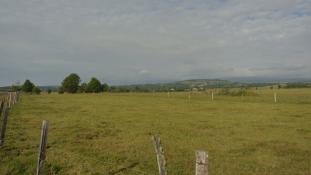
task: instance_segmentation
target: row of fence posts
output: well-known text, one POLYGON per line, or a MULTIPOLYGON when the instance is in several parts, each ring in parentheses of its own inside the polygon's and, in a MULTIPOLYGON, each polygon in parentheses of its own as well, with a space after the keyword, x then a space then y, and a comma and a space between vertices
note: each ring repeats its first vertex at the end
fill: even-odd
MULTIPOLYGON (((277 94, 278 93, 274 92, 274 102, 277 103, 277 94)), ((214 92, 211 92, 211 99, 213 102, 214 98, 214 92)), ((191 92, 189 92, 188 95, 188 99, 190 102, 191 98, 191 92)), ((168 98, 170 98, 170 92, 168 92, 167 95, 168 98)), ((245 95, 242 94, 241 96, 243 97, 245 95)))
POLYGON ((0 146, 2 146, 4 144, 5 136, 7 125, 8 118, 10 109, 18 102, 20 94, 19 92, 8 92, 0 101, 0 146))

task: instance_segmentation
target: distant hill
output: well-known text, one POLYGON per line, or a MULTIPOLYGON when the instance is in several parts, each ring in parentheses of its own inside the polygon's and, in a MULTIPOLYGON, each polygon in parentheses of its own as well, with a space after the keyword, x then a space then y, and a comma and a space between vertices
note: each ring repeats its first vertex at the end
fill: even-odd
POLYGON ((212 87, 223 86, 235 84, 236 83, 231 82, 227 80, 215 79, 194 79, 190 80, 185 80, 176 82, 176 84, 181 84, 188 85, 190 87, 212 87))
POLYGON ((210 88, 231 87, 235 87, 243 85, 239 83, 233 82, 227 80, 215 79, 190 79, 192 80, 187 80, 179 81, 168 83, 164 83, 144 84, 124 85, 114 87, 122 90, 121 91, 125 90, 130 91, 170 91, 168 90, 181 91, 190 90, 195 88, 199 90, 207 89, 210 88))

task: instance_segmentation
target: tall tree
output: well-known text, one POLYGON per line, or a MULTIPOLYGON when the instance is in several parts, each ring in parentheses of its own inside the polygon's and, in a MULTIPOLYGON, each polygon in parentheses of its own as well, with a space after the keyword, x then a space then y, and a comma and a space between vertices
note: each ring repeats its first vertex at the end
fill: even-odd
POLYGON ((35 87, 35 86, 30 80, 26 80, 23 85, 22 87, 22 91, 25 92, 29 93, 32 92, 33 87, 35 87))
POLYGON ((87 92, 93 92, 97 93, 102 91, 101 88, 101 82, 97 79, 93 77, 92 79, 91 77, 91 79, 87 86, 87 92))
POLYGON ((73 73, 71 74, 64 79, 62 83, 62 88, 64 92, 71 93, 76 93, 78 89, 80 81, 80 77, 77 74, 73 73))

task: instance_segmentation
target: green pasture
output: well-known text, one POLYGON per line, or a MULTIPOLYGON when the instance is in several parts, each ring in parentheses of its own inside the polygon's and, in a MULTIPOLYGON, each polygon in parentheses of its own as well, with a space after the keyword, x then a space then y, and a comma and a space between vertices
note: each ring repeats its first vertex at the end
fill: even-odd
POLYGON ((49 121, 48 145, 45 174, 94 175, 132 175, 157 174, 157 166, 155 154, 151 139, 152 134, 160 136, 165 153, 169 175, 194 175, 196 150, 207 150, 209 155, 209 171, 211 175, 311 175, 311 89, 288 89, 272 90, 268 88, 257 90, 253 89, 255 95, 247 96, 220 96, 215 92, 213 102, 211 98, 211 92, 194 92, 190 94, 190 101, 188 92, 152 93, 112 93, 90 94, 58 94, 22 95, 20 101, 11 109, 9 117, 5 145, 0 148, 0 174, 7 175, 29 175, 35 172, 42 119, 49 121), (278 102, 274 103, 273 93, 277 92, 278 102))

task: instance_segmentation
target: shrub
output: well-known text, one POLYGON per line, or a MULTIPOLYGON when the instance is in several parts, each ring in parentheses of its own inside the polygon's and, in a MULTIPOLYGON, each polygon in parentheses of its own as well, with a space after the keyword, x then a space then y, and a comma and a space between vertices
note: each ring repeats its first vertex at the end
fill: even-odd
POLYGON ((65 93, 64 92, 64 91, 63 87, 59 87, 58 89, 58 93, 61 94, 65 93))
POLYGON ((86 83, 82 83, 78 88, 78 93, 85 93, 87 90, 87 84, 86 83))
POLYGON ((48 89, 47 92, 49 94, 51 94, 52 90, 50 89, 48 89))
POLYGON ((253 96, 257 95, 256 93, 250 90, 248 90, 244 88, 242 88, 238 90, 234 89, 236 90, 232 89, 234 90, 227 88, 225 88, 218 92, 218 95, 233 96, 253 96))
POLYGON ((106 83, 104 83, 101 88, 103 92, 108 92, 110 89, 109 85, 106 83))
POLYGON ((41 91, 38 87, 34 86, 32 90, 32 93, 35 94, 40 94, 41 92, 41 91))

